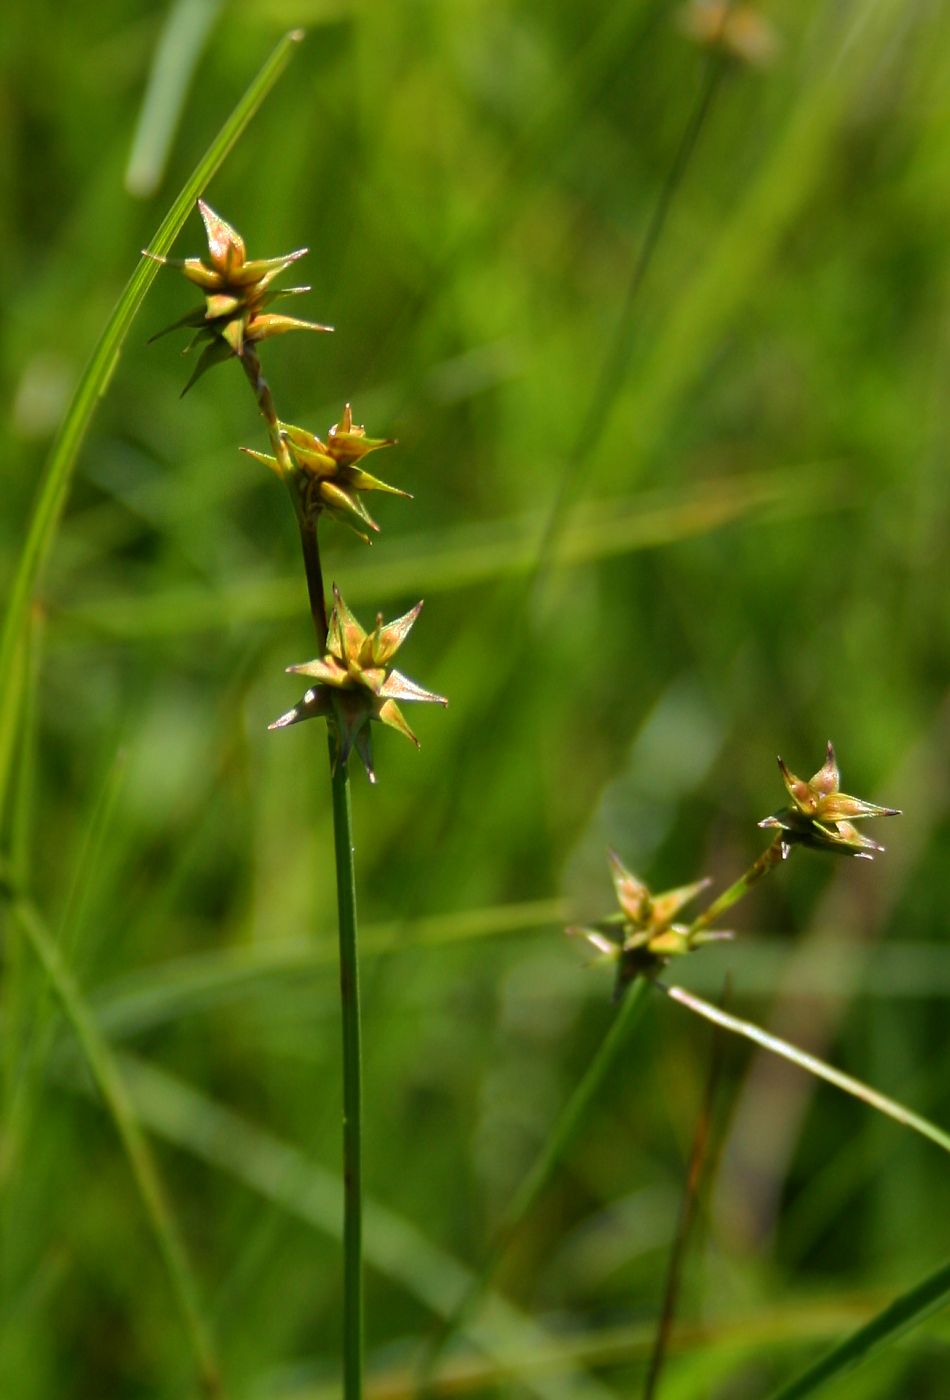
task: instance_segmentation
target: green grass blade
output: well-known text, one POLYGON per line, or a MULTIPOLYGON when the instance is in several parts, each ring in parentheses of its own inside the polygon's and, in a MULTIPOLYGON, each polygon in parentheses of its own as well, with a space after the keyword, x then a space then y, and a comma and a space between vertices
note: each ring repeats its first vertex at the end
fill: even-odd
POLYGON ((866 1360, 873 1351, 892 1342, 910 1328, 917 1325, 950 1301, 950 1264, 944 1264, 914 1287, 904 1293, 829 1352, 795 1380, 774 1393, 770 1400, 798 1400, 814 1394, 829 1381, 866 1360))
POLYGON ((876 1110, 918 1133, 950 1153, 950 1134, 895 1100, 878 1092, 861 1081, 840 1071, 797 1047, 754 1024, 731 1015, 680 987, 667 985, 657 982, 656 986, 670 998, 715 1024, 743 1037, 860 1100, 876 1110))
POLYGON ((108 1110, 124 1150, 171 1287, 205 1392, 210 1398, 223 1395, 219 1372, 209 1330, 205 1323, 185 1247, 160 1182, 148 1144, 140 1126, 115 1059, 57 945, 33 904, 19 897, 12 902, 11 913, 44 970, 75 1035, 92 1076, 108 1110))
MULTIPOLYGON (((62 513, 74 465, 100 398, 104 395, 128 331, 158 270, 159 265, 143 257, 126 285, 83 374, 52 449, 8 593, 0 637, 0 676, 6 679, 14 674, 18 648, 27 626, 30 606, 43 566, 49 554, 62 513)), ((198 197, 227 156, 282 73, 302 34, 294 30, 282 39, 254 79, 192 173, 160 225, 149 247, 152 253, 166 254, 198 197)), ((15 731, 22 687, 8 683, 0 696, 0 737, 15 731)), ((0 745, 0 813, 5 809, 12 759, 12 744, 0 745)))
POLYGON ((222 0, 178 0, 168 12, 155 52, 137 124, 125 177, 126 190, 135 197, 144 198, 154 193, 162 180, 171 146, 193 76, 221 7, 222 0))

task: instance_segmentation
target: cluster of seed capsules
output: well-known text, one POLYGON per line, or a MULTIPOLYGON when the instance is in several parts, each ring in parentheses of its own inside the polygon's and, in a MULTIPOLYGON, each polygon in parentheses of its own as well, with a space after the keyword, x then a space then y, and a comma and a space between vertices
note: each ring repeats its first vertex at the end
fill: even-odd
MULTIPOLYGON (((327 332, 333 328, 269 310, 275 301, 310 291, 309 287, 276 288, 276 279, 308 251, 304 248, 270 259, 248 259, 243 237, 201 199, 197 205, 207 234, 208 262, 196 257, 177 260, 145 254, 164 265, 175 267, 205 295, 203 303, 158 334, 184 327, 195 331, 185 353, 200 346, 201 353, 183 394, 212 366, 235 359, 242 362, 256 388, 258 402, 269 429, 273 454, 242 448, 290 485, 299 516, 314 527, 323 515, 347 526, 366 542, 380 529, 362 500, 366 493, 381 492, 409 498, 409 494, 371 475, 361 464, 368 454, 394 444, 394 438, 368 438, 364 427, 354 424, 349 402, 325 438, 278 418, 260 370, 256 347, 264 340, 293 331, 327 332)), ((418 616, 422 603, 392 622, 384 623, 381 614, 369 633, 360 625, 334 584, 323 656, 287 669, 316 681, 299 702, 269 727, 276 730, 316 716, 328 720, 336 736, 336 764, 345 764, 354 748, 371 781, 375 782, 370 725, 377 720, 419 744, 399 707, 400 700, 447 704, 446 699, 417 685, 389 664, 418 616)))

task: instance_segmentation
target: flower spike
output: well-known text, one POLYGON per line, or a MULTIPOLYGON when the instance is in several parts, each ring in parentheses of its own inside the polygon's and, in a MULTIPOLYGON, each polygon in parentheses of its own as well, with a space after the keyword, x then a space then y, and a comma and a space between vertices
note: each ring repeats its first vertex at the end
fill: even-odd
POLYGON ((210 266, 198 258, 170 259, 145 251, 144 255, 161 264, 179 268, 185 277, 205 294, 204 304, 158 334, 183 326, 194 326, 198 332, 194 342, 209 342, 184 392, 211 366, 233 356, 242 357, 248 345, 294 330, 332 331, 329 326, 268 312, 266 308, 275 300, 307 290, 300 287, 276 290, 270 285, 286 268, 306 254, 306 248, 270 259, 248 260, 243 237, 200 198, 197 205, 205 227, 210 266))
POLYGON ((406 615, 386 625, 378 614, 373 632, 366 632, 333 585, 334 605, 329 624, 324 657, 289 667, 288 672, 314 678, 318 683, 305 693, 300 702, 271 725, 271 729, 282 728, 313 717, 326 718, 336 730, 336 764, 345 764, 353 747, 361 759, 371 782, 375 782, 369 727, 371 721, 379 721, 409 738, 418 748, 419 742, 400 711, 397 700, 448 704, 446 699, 418 685, 387 665, 408 634, 422 607, 421 602, 406 615))
MULTIPOLYGON (((312 517, 322 512, 352 529, 365 542, 370 543, 369 531, 377 534, 380 528, 363 503, 362 493, 375 491, 411 498, 410 494, 386 483, 364 471, 358 464, 369 453, 395 444, 395 438, 367 438, 365 427, 353 424, 351 404, 346 403, 340 422, 329 429, 326 442, 302 427, 281 422, 279 428, 298 474, 305 510, 312 517)), ((243 447, 246 453, 281 475, 281 465, 276 457, 243 447)))
POLYGON ((840 775, 833 745, 829 740, 824 764, 808 781, 798 778, 779 755, 778 764, 787 792, 793 803, 759 822, 760 827, 780 829, 783 833, 783 850, 800 843, 808 848, 868 859, 885 848, 858 831, 852 822, 873 817, 900 815, 900 810, 878 805, 840 792, 840 775))

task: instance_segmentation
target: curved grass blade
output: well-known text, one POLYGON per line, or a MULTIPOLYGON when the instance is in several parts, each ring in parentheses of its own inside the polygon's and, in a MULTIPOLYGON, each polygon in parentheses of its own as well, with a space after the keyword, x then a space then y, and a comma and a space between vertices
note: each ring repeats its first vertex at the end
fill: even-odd
POLYGON ((90 1073, 106 1105, 126 1156, 169 1281, 206 1395, 217 1400, 224 1394, 210 1333, 203 1316, 186 1250, 162 1187, 154 1162, 115 1059, 56 943, 33 904, 21 897, 14 897, 10 912, 43 968, 78 1041, 90 1073))
POLYGON ((770 1400, 801 1400, 816 1393, 829 1381, 863 1362, 876 1350, 892 1342, 907 1330, 923 1321, 950 1301, 950 1264, 944 1264, 915 1286, 901 1295, 809 1368, 796 1379, 773 1394, 770 1400))
MULTIPOLYGON (((9 590, 0 633, 0 678, 13 677, 18 649, 28 624, 30 606, 44 563, 48 557, 65 502, 72 471, 98 402, 105 392, 131 324, 158 269, 158 264, 143 256, 122 293, 83 374, 53 446, 9 590)), ((150 251, 161 256, 169 250, 199 194, 217 171, 281 75, 303 32, 291 31, 280 41, 212 142, 167 213, 150 244, 150 251)), ((8 682, 0 695, 0 812, 5 810, 22 687, 8 682)))
POLYGON ((879 1092, 754 1024, 731 1015, 678 986, 669 986, 657 981, 653 983, 671 999, 704 1018, 755 1043, 759 1046, 833 1085, 928 1139, 946 1152, 950 1152, 950 1134, 895 1100, 879 1092))

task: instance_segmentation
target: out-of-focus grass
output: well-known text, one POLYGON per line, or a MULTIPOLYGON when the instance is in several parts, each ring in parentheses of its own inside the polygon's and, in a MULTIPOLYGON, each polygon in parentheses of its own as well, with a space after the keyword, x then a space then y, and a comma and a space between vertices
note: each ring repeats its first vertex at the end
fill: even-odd
MULTIPOLYGON (((310 312, 339 329, 316 344, 274 343, 268 364, 287 416, 320 431, 350 398, 360 422, 400 439, 389 476, 417 499, 383 503, 378 545, 332 541, 328 566, 366 613, 428 598, 405 668, 452 698, 448 712, 419 720, 423 749, 380 741, 378 790, 354 792, 366 949, 368 1187, 382 1219, 401 1224, 389 1269, 370 1272, 368 1355, 379 1383, 408 1374, 447 1274, 461 1287, 608 1024, 610 983, 558 934, 559 921, 609 908, 604 845, 662 887, 709 872, 721 886, 759 850, 754 822, 780 801, 774 752, 804 770, 833 736, 850 786, 906 809, 874 866, 792 862, 736 911, 740 939, 685 969, 687 984, 715 995, 728 968, 737 1014, 750 1013, 945 1125, 947 830, 947 446, 950 13, 924 3, 770 5, 784 46, 769 72, 730 71, 721 83, 640 296, 629 377, 611 405, 600 448, 574 485, 541 634, 511 633, 544 519, 618 319, 619 300, 704 72, 666 4, 225 5, 186 92, 163 183, 141 202, 122 183, 167 10, 106 0, 95 9, 15 4, 4 47, 2 414, 4 577, 12 574, 51 439, 136 255, 280 31, 302 22, 312 29, 297 60, 206 194, 262 254, 309 243, 310 312), (505 695, 484 726, 484 686, 510 669, 505 695)), ((156 281, 92 424, 33 616, 35 682, 4 833, 48 923, 68 935, 77 976, 104 1032, 135 1054, 135 1102, 156 1146, 237 1396, 334 1394, 340 1261, 328 1234, 302 1230, 286 1162, 319 1189, 329 1224, 338 1169, 338 1035, 332 974, 334 901, 323 753, 310 727, 268 736, 265 725, 297 696, 282 667, 310 655, 309 621, 284 499, 236 446, 262 444, 251 401, 225 366, 178 403, 184 368, 170 342, 141 343, 189 303, 185 283, 156 281)), ((737 1047, 727 1063, 733 1105, 702 1247, 690 1261, 664 1396, 764 1395, 946 1259, 934 1228, 950 1201, 941 1155, 825 1090, 764 1070, 737 1047)), ((705 1033, 657 1005, 496 1279, 497 1298, 519 1328, 512 1365, 553 1394, 637 1393, 704 1071, 705 1033)), ((5 1206, 0 1390, 25 1400, 182 1393, 180 1335, 125 1166, 59 1025, 39 1074, 29 1136, 5 1206)), ((841 1397, 941 1394, 947 1328, 932 1322, 836 1384, 841 1397)), ((26 961, 19 1003, 3 1020, 10 1074, 51 1010, 26 961)), ((493 1358, 464 1342, 445 1361, 462 1394, 520 1394, 493 1358)), ((195 220, 175 251, 200 250, 195 220)))

